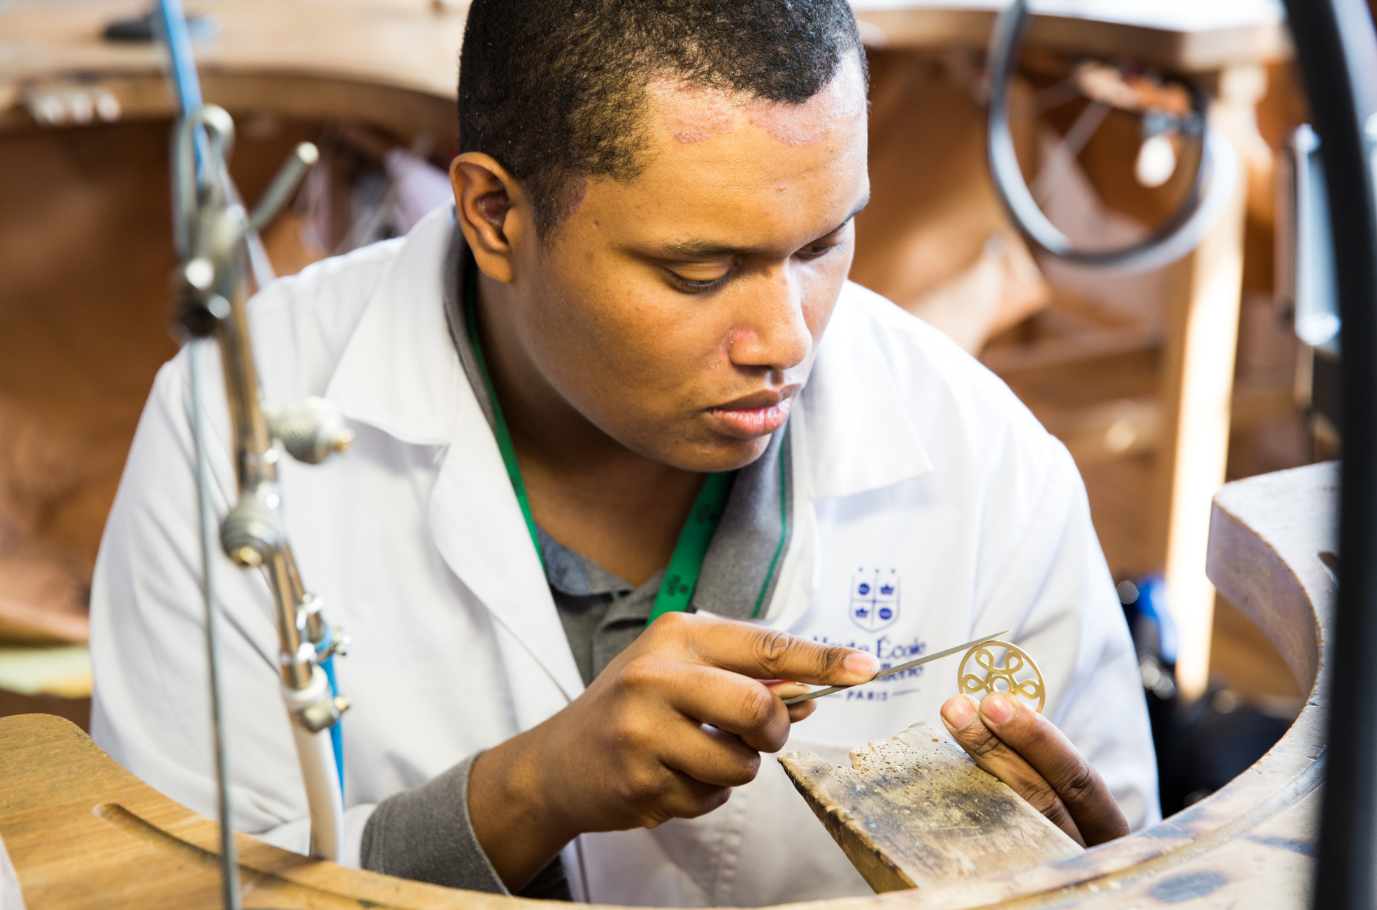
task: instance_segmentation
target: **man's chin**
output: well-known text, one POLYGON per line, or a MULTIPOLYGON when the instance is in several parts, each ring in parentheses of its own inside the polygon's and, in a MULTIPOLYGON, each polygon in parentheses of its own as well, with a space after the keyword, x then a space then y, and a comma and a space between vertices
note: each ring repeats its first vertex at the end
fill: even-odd
POLYGON ((658 459, 677 468, 698 473, 715 473, 740 469, 758 460, 769 447, 772 436, 766 435, 744 439, 711 432, 708 439, 675 447, 672 451, 661 452, 658 459))

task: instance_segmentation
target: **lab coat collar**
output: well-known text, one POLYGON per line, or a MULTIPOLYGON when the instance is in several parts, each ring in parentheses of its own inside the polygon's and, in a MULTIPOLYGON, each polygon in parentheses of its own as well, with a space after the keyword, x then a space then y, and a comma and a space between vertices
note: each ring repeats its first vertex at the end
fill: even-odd
POLYGON ((891 359, 894 353, 887 335, 894 329, 886 321, 911 318, 894 310, 894 304, 850 282, 845 285, 800 401, 810 430, 796 448, 796 477, 803 472, 808 482, 807 498, 817 500, 853 495, 883 488, 932 472, 932 464, 910 413, 913 403, 905 399, 907 389, 898 377, 891 359))
MULTIPOLYGON (((371 425, 408 444, 444 446, 443 460, 429 500, 428 521, 437 547, 448 566, 543 669, 564 698, 528 706, 531 716, 519 718, 524 726, 533 725, 583 691, 583 685, 495 441, 451 343, 443 303, 443 264, 454 217, 448 206, 427 216, 411 230, 364 312, 325 392, 349 419, 371 425)), ((529 682, 532 676, 526 667, 511 668, 529 682)))
POLYGON ((346 417, 375 427, 404 442, 422 445, 443 445, 449 441, 461 389, 468 389, 450 342, 442 304, 443 278, 441 266, 453 219, 452 209, 444 206, 426 217, 400 242, 401 247, 362 314, 327 387, 325 397, 337 405, 346 417))

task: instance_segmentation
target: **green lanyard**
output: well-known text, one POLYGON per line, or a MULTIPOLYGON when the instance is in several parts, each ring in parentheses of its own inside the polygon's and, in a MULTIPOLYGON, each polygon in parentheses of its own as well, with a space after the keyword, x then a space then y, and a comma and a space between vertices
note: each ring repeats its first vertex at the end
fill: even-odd
MULTIPOLYGON (((735 471, 708 474, 693 504, 689 517, 680 533, 647 621, 647 625, 666 613, 684 611, 688 608, 711 540, 720 521, 736 476, 735 471)), ((492 406, 497 444, 538 558, 544 563, 525 485, 520 470, 509 431, 494 389, 481 345, 476 320, 476 264, 471 261, 466 264, 463 291, 463 303, 467 333, 492 406)))

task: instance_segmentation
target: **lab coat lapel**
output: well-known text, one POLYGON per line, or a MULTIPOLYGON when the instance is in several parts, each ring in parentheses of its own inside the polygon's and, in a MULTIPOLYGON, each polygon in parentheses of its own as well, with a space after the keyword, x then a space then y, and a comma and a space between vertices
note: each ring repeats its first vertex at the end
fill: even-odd
POLYGON ((890 486, 931 472, 932 464, 902 399, 903 390, 881 349, 884 339, 876 337, 874 321, 864 317, 869 292, 849 282, 845 286, 801 398, 790 419, 794 530, 766 618, 780 628, 787 628, 807 611, 821 578, 820 538, 813 503, 819 500, 855 495, 890 486))
MULTIPOLYGON (((470 388, 465 384, 460 392, 454 432, 431 497, 428 519, 433 537, 446 562, 547 674, 568 701, 578 696, 584 688, 539 560, 490 429, 470 388)), ((510 673, 523 687, 530 684, 526 667, 511 667, 510 673)), ((523 718, 523 725, 545 717, 523 718)))
POLYGON ((449 343, 442 303, 441 265, 452 217, 442 209, 423 219, 404 240, 355 327, 326 388, 325 397, 337 405, 347 418, 371 425, 404 442, 419 445, 444 445, 449 441, 448 430, 463 379, 457 357, 449 343))
MULTIPOLYGON (((492 434, 458 360, 444 317, 442 276, 444 256, 453 222, 452 212, 444 208, 423 219, 408 236, 355 329, 325 393, 351 419, 372 425, 409 444, 445 446, 443 461, 427 508, 431 533, 446 564, 524 648, 533 666, 510 667, 512 686, 530 694, 534 667, 542 668, 564 700, 575 698, 584 688, 492 434)), ((522 711, 525 695, 517 704, 523 726, 544 719, 552 705, 538 700, 522 711)))
MULTIPOLYGON (((873 294, 848 281, 820 347, 802 402, 808 428, 804 444, 794 446, 794 474, 806 473, 811 499, 816 500, 847 496, 879 489, 931 472, 933 467, 902 397, 905 392, 890 363, 882 325, 863 312, 873 294)), ((880 299, 882 306, 894 307, 880 299)))

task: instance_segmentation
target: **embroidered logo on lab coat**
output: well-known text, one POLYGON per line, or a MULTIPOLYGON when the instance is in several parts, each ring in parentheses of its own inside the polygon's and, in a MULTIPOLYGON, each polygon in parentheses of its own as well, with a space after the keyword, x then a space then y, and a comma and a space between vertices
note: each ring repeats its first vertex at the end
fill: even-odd
POLYGON ((849 614, 852 622, 864 630, 872 632, 889 627, 897 621, 900 609, 900 580, 895 569, 881 570, 859 569, 853 576, 850 598, 849 614))

